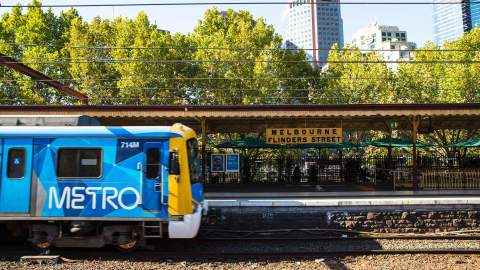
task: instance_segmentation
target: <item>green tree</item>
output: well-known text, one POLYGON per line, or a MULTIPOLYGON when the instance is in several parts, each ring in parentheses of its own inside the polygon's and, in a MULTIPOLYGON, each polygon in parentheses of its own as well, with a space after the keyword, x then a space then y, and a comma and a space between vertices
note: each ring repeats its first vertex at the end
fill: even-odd
MULTIPOLYGON (((232 11, 220 12, 215 8, 208 10, 190 35, 174 34, 161 30, 149 21, 145 13, 140 12, 135 19, 118 17, 112 21, 96 17, 89 23, 84 21, 73 8, 56 16, 51 10, 40 9, 41 3, 34 0, 30 5, 37 6, 25 9, 18 7, 2 16, 0 27, 0 51, 25 63, 41 72, 87 94, 92 104, 241 104, 264 103, 308 103, 321 83, 319 70, 305 61, 305 52, 282 50, 282 38, 261 18, 255 20, 248 11, 232 11)), ((73 98, 2 66, 2 79, 0 83, 4 90, 0 96, 8 102, 25 103, 52 103, 67 104, 78 102, 73 98)))
MULTIPOLYGON (((72 9, 57 16, 50 9, 46 11, 42 9, 34 7, 30 7, 25 12, 21 8, 17 7, 12 9, 11 13, 5 13, 2 17, 0 31, 2 38, 0 45, 1 52, 21 61, 26 63, 33 68, 53 78, 69 78, 66 59, 68 59, 68 53, 63 47, 69 38, 70 26, 70 22, 79 15, 72 9), (44 46, 32 46, 32 44, 41 44, 44 46)), ((41 83, 34 82, 27 77, 19 73, 3 67, 2 68, 5 72, 3 78, 7 78, 11 80, 18 80, 13 84, 9 84, 7 88, 7 95, 15 94, 16 103, 70 103, 75 101, 75 100, 41 83)), ((40 1, 32 1, 30 5, 37 6, 41 6, 40 1)))
POLYGON ((113 21, 96 18, 89 24, 81 20, 74 21, 72 27, 72 37, 70 43, 70 53, 73 59, 79 59, 84 61, 72 62, 70 66, 70 72, 78 79, 78 87, 86 90, 92 102, 99 104, 180 104, 191 98, 188 92, 190 85, 190 81, 182 79, 194 76, 196 66, 180 60, 193 58, 193 52, 184 48, 191 47, 188 38, 180 34, 171 36, 169 32, 158 29, 156 25, 150 23, 145 13, 140 12, 135 19, 131 19, 119 17, 113 21))
POLYGON ((115 62, 114 67, 119 73, 121 77, 117 84, 120 91, 120 96, 131 103, 144 104, 179 104, 184 103, 188 100, 187 91, 189 82, 182 78, 195 76, 196 65, 188 62, 176 61, 193 58, 193 52, 187 49, 190 45, 188 39, 180 34, 171 35, 166 31, 159 30, 156 25, 150 23, 145 13, 140 12, 135 20, 117 18, 113 23, 116 35, 113 45, 114 48, 122 48, 112 50, 112 55, 115 62), (126 50, 125 47, 142 48, 126 50))
POLYGON ((380 56, 374 53, 364 53, 348 46, 341 50, 335 45, 332 49, 328 57, 329 64, 323 69, 325 70, 324 77, 326 86, 324 92, 320 92, 316 97, 317 102, 350 104, 353 103, 390 103, 394 101, 395 97, 395 89, 393 83, 393 74, 380 56))
POLYGON ((199 92, 198 97, 200 103, 217 104, 239 104, 308 102, 308 90, 313 84, 304 80, 281 80, 280 77, 312 77, 315 69, 306 62, 304 52, 289 52, 282 50, 282 39, 274 30, 272 26, 267 24, 263 18, 255 20, 250 12, 228 10, 223 12, 213 8, 207 11, 204 17, 190 35, 193 42, 198 49, 195 54, 195 59, 201 61, 201 70, 198 75, 211 79, 196 82, 194 86, 199 92))
MULTIPOLYGON (((480 60, 480 29, 474 29, 457 40, 445 43, 443 48, 428 42, 423 48, 415 51, 413 62, 400 65, 396 77, 398 101, 408 103, 453 103, 476 102, 480 102, 480 91, 477 86, 480 81, 480 65, 474 62, 480 60)), ((428 141, 444 146, 474 136, 478 134, 477 130, 473 129, 469 130, 450 130, 438 129, 432 133, 423 136, 428 141)), ((451 155, 460 150, 444 147, 441 151, 442 154, 451 155)), ((466 155, 466 148, 461 152, 466 155)))
POLYGON ((70 41, 67 48, 72 59, 69 66, 69 71, 74 79, 75 84, 75 88, 80 89, 88 96, 91 104, 114 104, 118 103, 119 90, 116 85, 120 75, 110 62, 112 58, 110 46, 115 35, 114 31, 109 20, 103 20, 96 16, 90 24, 79 18, 72 21, 70 41))

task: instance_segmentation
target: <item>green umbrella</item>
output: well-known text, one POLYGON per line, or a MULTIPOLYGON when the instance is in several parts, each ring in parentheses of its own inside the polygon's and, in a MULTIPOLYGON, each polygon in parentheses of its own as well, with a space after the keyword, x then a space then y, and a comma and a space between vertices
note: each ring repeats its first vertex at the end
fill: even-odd
POLYGON ((264 139, 254 138, 250 137, 246 137, 241 139, 229 141, 224 142, 215 146, 218 148, 234 148, 239 149, 260 148, 269 148, 273 149, 277 148, 281 148, 281 146, 279 145, 266 143, 264 139))
POLYGON ((478 138, 473 138, 457 142, 457 143, 445 145, 445 147, 453 147, 457 148, 468 147, 466 148, 475 147, 480 147, 480 138, 476 137, 478 138))
MULTIPOLYGON (((364 145, 370 146, 381 147, 396 147, 394 148, 401 147, 413 147, 413 142, 409 139, 391 139, 391 143, 390 145, 388 138, 383 138, 385 139, 381 139, 373 141, 368 142, 364 145)), ((424 147, 432 147, 432 144, 427 143, 419 141, 417 141, 416 146, 421 148, 424 147)))
POLYGON ((326 144, 328 143, 320 144, 295 144, 286 146, 289 148, 302 149, 316 148, 317 149, 321 148, 330 149, 337 149, 352 148, 356 148, 362 146, 348 142, 343 142, 345 143, 336 143, 326 144))

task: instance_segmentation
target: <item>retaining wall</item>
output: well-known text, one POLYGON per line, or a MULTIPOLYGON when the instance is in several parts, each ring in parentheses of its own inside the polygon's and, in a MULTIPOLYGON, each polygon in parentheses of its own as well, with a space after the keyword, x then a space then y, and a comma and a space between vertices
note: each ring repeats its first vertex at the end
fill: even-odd
POLYGON ((416 208, 412 206, 407 209, 396 209, 379 207, 366 209, 355 208, 347 209, 327 209, 320 207, 236 207, 214 208, 210 209, 209 213, 202 226, 202 230, 260 230, 283 229, 343 229, 367 232, 396 233, 419 233, 442 232, 465 230, 480 230, 480 205, 457 205, 437 207, 433 206, 429 208, 423 205, 416 208))

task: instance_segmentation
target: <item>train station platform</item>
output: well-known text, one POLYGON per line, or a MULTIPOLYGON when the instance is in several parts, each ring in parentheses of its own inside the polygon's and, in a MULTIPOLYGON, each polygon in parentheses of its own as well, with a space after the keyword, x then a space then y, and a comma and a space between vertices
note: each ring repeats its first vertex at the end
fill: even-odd
POLYGON ((323 235, 354 234, 361 232, 372 233, 441 233, 471 231, 480 231, 480 191, 474 191, 373 191, 369 192, 272 192, 268 193, 258 192, 241 193, 229 192, 206 192, 206 201, 208 208, 202 233, 204 237, 222 237, 226 234, 246 234, 257 237, 278 233, 299 234, 303 237, 311 237, 319 234, 323 235))

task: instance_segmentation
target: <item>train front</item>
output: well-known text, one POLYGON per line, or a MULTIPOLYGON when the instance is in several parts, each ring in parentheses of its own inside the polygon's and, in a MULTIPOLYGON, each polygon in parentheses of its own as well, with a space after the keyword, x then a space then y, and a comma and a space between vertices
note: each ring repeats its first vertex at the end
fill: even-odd
POLYGON ((180 124, 176 124, 172 126, 172 132, 182 136, 179 138, 170 138, 170 144, 169 171, 168 188, 169 192, 168 196, 169 214, 171 218, 168 227, 169 238, 194 238, 197 234, 200 228, 202 213, 206 208, 204 201, 204 191, 201 176, 201 164, 198 144, 195 133, 192 129, 180 124))

